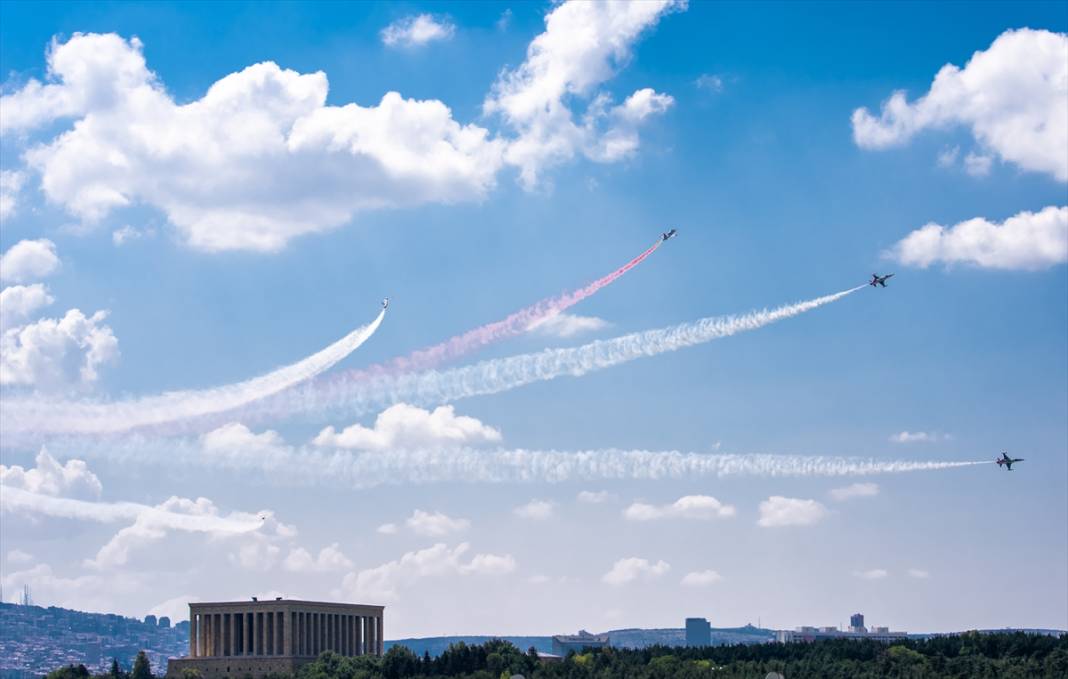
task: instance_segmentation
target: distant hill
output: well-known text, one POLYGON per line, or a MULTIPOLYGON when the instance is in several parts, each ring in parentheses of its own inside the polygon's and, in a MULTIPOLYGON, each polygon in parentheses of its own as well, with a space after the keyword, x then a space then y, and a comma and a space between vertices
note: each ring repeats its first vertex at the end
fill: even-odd
POLYGON ((165 627, 113 614, 88 613, 55 607, 21 606, 0 602, 0 676, 4 679, 22 679, 40 676, 58 667, 69 664, 83 664, 94 671, 102 671, 110 667, 112 658, 116 658, 124 669, 130 669, 138 650, 145 650, 155 672, 166 671, 166 658, 184 654, 188 648, 188 622, 165 627))

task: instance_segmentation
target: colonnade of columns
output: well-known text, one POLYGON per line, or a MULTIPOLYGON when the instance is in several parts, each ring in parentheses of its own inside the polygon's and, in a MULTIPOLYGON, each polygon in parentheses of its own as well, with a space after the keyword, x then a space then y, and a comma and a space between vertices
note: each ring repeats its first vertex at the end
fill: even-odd
POLYGON ((316 656, 325 651, 332 651, 344 655, 382 655, 383 621, 382 615, 373 616, 306 610, 197 611, 191 605, 190 626, 189 657, 274 656, 316 656))

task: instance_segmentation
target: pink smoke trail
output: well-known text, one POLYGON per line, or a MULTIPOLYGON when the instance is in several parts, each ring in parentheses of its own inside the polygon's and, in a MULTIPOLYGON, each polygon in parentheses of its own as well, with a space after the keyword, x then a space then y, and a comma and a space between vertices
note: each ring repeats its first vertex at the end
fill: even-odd
POLYGON ((543 300, 513 313, 504 319, 481 326, 424 349, 417 350, 406 356, 394 358, 386 363, 359 370, 354 370, 338 375, 336 379, 349 380, 366 375, 372 375, 405 373, 432 368, 442 363, 459 357, 497 341, 521 334, 540 321, 560 313, 615 281, 655 252, 664 241, 659 238, 656 243, 619 268, 579 289, 551 298, 543 300))

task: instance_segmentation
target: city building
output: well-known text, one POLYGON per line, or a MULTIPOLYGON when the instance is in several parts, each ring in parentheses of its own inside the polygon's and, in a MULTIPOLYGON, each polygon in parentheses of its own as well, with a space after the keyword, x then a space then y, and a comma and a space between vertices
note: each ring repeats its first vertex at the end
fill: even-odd
POLYGON ((864 624, 864 616, 860 613, 855 613, 850 618, 850 624, 849 631, 853 633, 866 633, 867 631, 864 624))
POLYGON ((275 673, 295 674, 299 667, 313 660, 323 651, 333 651, 341 655, 383 655, 383 606, 277 599, 259 602, 254 598, 249 602, 190 603, 190 626, 188 656, 169 660, 167 678, 177 679, 185 669, 193 669, 206 679, 218 677, 261 677, 275 673))
POLYGON ((552 638, 552 654, 560 656, 565 656, 571 651, 579 653, 586 649, 601 648, 609 646, 609 635, 593 635, 582 629, 577 635, 557 635, 552 638))
POLYGON ((691 647, 704 647, 711 646, 711 627, 709 621, 704 618, 686 618, 685 623, 685 634, 686 646, 691 647))
POLYGON ((864 626, 864 615, 857 613, 850 617, 850 626, 848 631, 839 630, 837 626, 829 626, 819 627, 805 626, 799 627, 794 630, 782 630, 777 632, 776 638, 779 643, 802 642, 810 642, 823 639, 869 639, 886 643, 908 638, 907 632, 891 631, 886 627, 874 627, 869 630, 864 626))

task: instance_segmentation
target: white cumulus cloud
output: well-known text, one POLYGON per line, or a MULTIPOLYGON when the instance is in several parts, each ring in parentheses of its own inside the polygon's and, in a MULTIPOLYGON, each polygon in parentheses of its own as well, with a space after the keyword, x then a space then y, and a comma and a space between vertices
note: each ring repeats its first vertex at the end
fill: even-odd
POLYGON ((501 441, 501 435, 498 430, 472 417, 456 415, 453 406, 440 406, 431 411, 399 402, 378 415, 372 428, 355 424, 338 432, 331 426, 322 430, 314 440, 316 446, 377 451, 387 451, 393 449, 406 449, 450 447, 457 447, 501 441))
POLYGON ((118 358, 118 342, 109 326, 104 323, 108 312, 99 311, 88 317, 77 309, 71 309, 60 319, 45 318, 27 325, 4 330, 0 338, 0 385, 28 386, 47 391, 88 385, 96 381, 99 367, 118 358))
POLYGON ((732 517, 736 512, 735 507, 724 504, 714 497, 699 495, 681 497, 673 503, 659 506, 643 503, 633 503, 623 511, 623 515, 627 520, 644 521, 669 518, 698 519, 710 519, 732 517))
POLYGON ((470 526, 470 520, 450 517, 440 512, 427 512, 416 508, 411 517, 405 520, 405 525, 418 535, 436 537, 444 536, 452 533, 466 531, 470 526))
POLYGON ((791 498, 780 496, 772 496, 760 503, 758 525, 764 527, 803 526, 815 524, 824 518, 828 513, 827 509, 816 500, 791 498))
POLYGON ((831 497, 837 501, 845 501, 851 499, 863 497, 871 497, 879 494, 879 488, 878 484, 870 482, 861 482, 842 487, 833 489, 830 492, 831 497))
POLYGON ((395 21, 382 30, 380 35, 383 43, 391 47, 415 47, 424 45, 430 42, 449 39, 455 34, 455 25, 446 18, 424 13, 399 19, 395 21))
POLYGON ((304 573, 319 573, 345 570, 352 567, 353 563, 341 550, 339 544, 335 542, 321 549, 317 556, 313 556, 309 551, 301 547, 293 548, 282 563, 283 570, 304 573))
POLYGON ((384 563, 376 567, 347 574, 343 581, 343 589, 356 600, 374 601, 391 600, 398 596, 398 592, 424 578, 435 577, 477 575, 502 575, 516 570, 517 564, 512 555, 477 554, 467 561, 462 558, 470 549, 469 543, 462 543, 451 549, 442 542, 425 549, 406 553, 398 559, 384 563))
POLYGON ((549 501, 535 499, 514 509, 514 514, 521 518, 533 520, 545 520, 550 518, 554 515, 555 505, 549 501))
POLYGON ((145 62, 140 41, 111 34, 75 34, 65 43, 53 43, 47 54, 49 82, 32 81, 2 99, 4 132, 28 132, 57 120, 73 120, 73 126, 50 140, 30 147, 24 154, 29 166, 40 174, 44 196, 87 223, 97 223, 116 208, 141 203, 161 209, 190 246, 207 251, 234 250, 276 251, 299 235, 337 228, 368 209, 481 200, 493 186, 502 162, 503 142, 492 139, 485 128, 457 123, 442 101, 408 99, 389 91, 376 104, 327 106, 328 81, 323 72, 301 74, 269 62, 255 64, 217 80, 200 99, 177 104, 145 62))
POLYGON ((60 268, 60 261, 56 253, 56 245, 48 239, 38 239, 36 240, 21 240, 6 251, 0 258, 0 281, 19 283, 41 278, 50 275, 60 268))
POLYGON ((14 488, 37 494, 68 497, 98 497, 103 489, 99 479, 88 467, 85 461, 73 458, 61 465, 45 448, 41 448, 35 459, 35 466, 27 469, 17 465, 6 466, 0 463, 0 484, 7 488, 14 488))
POLYGON ((987 268, 1009 270, 1040 270, 1068 261, 1068 207, 1049 206, 1038 212, 1023 211, 999 224, 980 217, 967 220, 949 227, 930 223, 911 233, 893 247, 887 254, 901 264, 925 268, 938 262, 947 265, 964 264, 987 268))
POLYGON ((602 576, 602 582, 615 586, 624 585, 639 579, 652 579, 659 578, 670 570, 670 565, 661 559, 654 563, 644 558, 630 557, 617 560, 609 571, 602 576))
POLYGON ((926 94, 910 104, 903 91, 893 92, 877 118, 865 108, 857 108, 852 115, 854 140, 861 148, 880 149, 902 144, 923 130, 967 126, 981 147, 1026 170, 1046 173, 1063 182, 1068 180, 1068 70, 1068 34, 1023 28, 1004 32, 984 51, 976 51, 963 69, 950 63, 940 69, 926 94))
POLYGON ((651 0, 644 2, 587 2, 572 0, 555 7, 545 18, 546 29, 530 43, 524 62, 516 69, 503 71, 483 106, 485 115, 499 114, 518 134, 505 151, 505 160, 520 169, 522 183, 529 188, 537 185, 540 173, 579 154, 605 162, 625 157, 637 147, 637 126, 642 120, 671 106, 672 98, 647 88, 636 91, 622 105, 611 107, 608 96, 597 89, 631 58, 633 47, 642 33, 654 26, 665 13, 686 6, 679 0, 651 0), (582 119, 577 121, 570 105, 576 98, 590 101, 582 119))
POLYGON ((8 170, 4 170, 0 172, 0 219, 5 219, 14 215, 16 211, 18 200, 18 196, 25 181, 25 173, 20 171, 8 170))
POLYGON ((54 299, 49 293, 48 288, 39 282, 28 286, 20 285, 9 286, 0 291, 0 333, 3 329, 27 320, 38 310, 53 303, 54 299))

